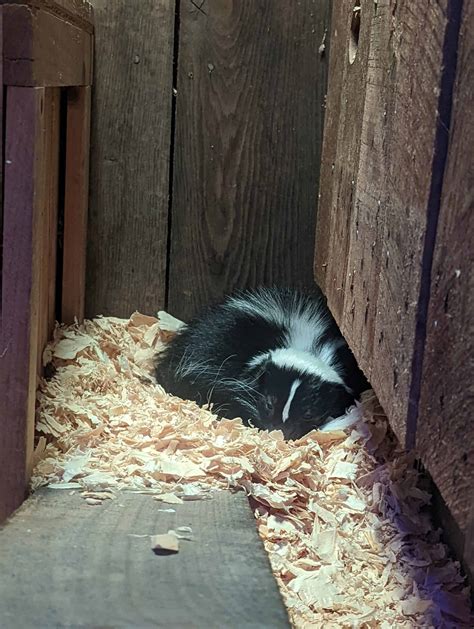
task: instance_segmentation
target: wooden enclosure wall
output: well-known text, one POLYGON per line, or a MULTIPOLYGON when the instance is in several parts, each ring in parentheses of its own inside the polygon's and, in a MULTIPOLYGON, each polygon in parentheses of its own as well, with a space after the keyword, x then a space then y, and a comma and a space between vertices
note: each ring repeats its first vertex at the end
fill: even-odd
POLYGON ((474 322, 473 285, 473 197, 474 179, 472 110, 474 85, 471 63, 474 34, 472 5, 454 0, 415 4, 407 0, 362 0, 360 12, 354 12, 354 0, 333 3, 329 86, 321 171, 321 188, 315 252, 315 275, 342 330, 378 396, 402 444, 415 447, 433 477, 462 534, 468 536, 472 526, 469 519, 474 473, 474 427, 471 417, 474 394, 473 342, 474 322))
POLYGON ((105 314, 128 316, 136 309, 152 314, 162 307, 187 320, 197 309, 234 288, 272 282, 300 285, 312 284, 312 264, 319 165, 323 126, 329 34, 329 0, 303 0, 297 3, 274 0, 141 1, 139 9, 128 0, 95 0, 96 32, 96 88, 93 103, 92 156, 87 309, 88 315, 105 314))
POLYGON ((0 0, 0 83, 3 95, 0 104, 2 111, 2 148, 0 210, 0 487, 0 523, 21 504, 25 496, 34 456, 35 403, 38 378, 43 375, 43 351, 53 332, 56 319, 70 324, 84 314, 85 260, 88 191, 88 147, 92 74, 93 18, 90 5, 84 0, 0 0))
POLYGON ((173 59, 175 0, 142 0, 138 3, 127 0, 94 0, 95 26, 95 86, 92 105, 91 158, 86 308, 88 315, 107 315, 128 316, 136 309, 152 314, 164 305, 166 278, 170 147, 171 136, 173 59))
MULTIPOLYGON (((454 89, 449 146, 442 190, 437 232, 431 275, 431 290, 427 322, 426 344, 423 367, 417 436, 417 446, 459 527, 474 549, 474 422, 472 416, 474 405, 474 125, 471 118, 474 107, 474 5, 465 1, 460 32, 456 78, 454 89)), ((469 562, 474 575, 474 555, 469 562)))

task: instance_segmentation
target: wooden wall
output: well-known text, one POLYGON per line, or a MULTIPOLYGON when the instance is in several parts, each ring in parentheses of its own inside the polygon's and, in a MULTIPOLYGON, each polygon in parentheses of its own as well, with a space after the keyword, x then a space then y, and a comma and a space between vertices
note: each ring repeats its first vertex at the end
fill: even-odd
POLYGON ((362 0, 360 13, 355 20, 353 0, 333 3, 329 86, 321 171, 321 187, 315 251, 315 275, 326 294, 333 313, 382 404, 402 444, 415 448, 435 481, 462 535, 469 537, 474 528, 469 511, 473 499, 474 468, 474 425, 471 417, 474 398, 473 209, 474 170, 472 109, 474 104, 472 62, 474 31, 472 4, 456 0, 419 3, 415 12, 410 0, 362 0))
POLYGON ((174 0, 141 0, 137 3, 126 0, 94 0, 95 26, 95 82, 92 105, 91 159, 86 309, 89 316, 98 314, 128 316, 136 309, 152 314, 164 304, 167 249, 169 174, 172 103, 172 88, 175 4, 174 0))
POLYGON ((296 4, 280 0, 180 0, 141 0, 139 11, 130 0, 95 0, 96 32, 96 87, 93 99, 93 116, 87 314, 129 315, 136 309, 152 314, 163 307, 186 320, 202 306, 235 288, 273 282, 301 285, 311 285, 320 153, 322 140, 329 37, 329 0, 302 0, 296 4))
MULTIPOLYGON (((417 438, 417 446, 439 489, 462 531, 469 531, 473 549, 474 525, 474 422, 472 416, 474 405, 474 126, 472 119, 474 108, 474 5, 465 1, 459 40, 456 79, 453 96, 449 143, 440 203, 440 208, 431 274, 431 286, 427 325, 426 346, 423 364, 417 438)), ((470 564, 474 573, 474 555, 470 564)))
POLYGON ((38 379, 43 375, 43 351, 53 332, 56 317, 67 324, 82 318, 84 309, 85 259, 89 165, 88 160, 90 108, 90 88, 92 77, 93 18, 90 5, 84 0, 49 0, 26 5, 20 0, 0 0, 0 83, 3 95, 0 106, 2 110, 2 149, 0 209, 0 446, 0 522, 19 506, 25 497, 33 459, 36 391, 38 379))

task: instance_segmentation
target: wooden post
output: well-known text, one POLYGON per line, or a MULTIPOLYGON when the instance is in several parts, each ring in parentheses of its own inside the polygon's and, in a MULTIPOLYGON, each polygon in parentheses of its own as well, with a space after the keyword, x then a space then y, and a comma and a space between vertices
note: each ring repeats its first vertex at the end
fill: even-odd
POLYGON ((0 521, 20 505, 24 498, 31 454, 33 450, 35 403, 37 376, 39 292, 42 232, 39 221, 46 199, 45 173, 46 157, 46 146, 44 129, 45 111, 45 88, 8 87, 6 101, 5 166, 2 283, 2 321, 0 355, 1 424, 0 443, 0 521))
MULTIPOLYGON (((2 112, 5 161, 1 168, 3 187, 1 226, 3 243, 1 275, 0 386, 0 522, 20 505, 25 495, 34 445, 34 426, 37 379, 42 370, 42 353, 53 329, 55 320, 58 190, 60 134, 60 87, 90 86, 92 79, 92 54, 93 32, 92 9, 87 0, 0 0, 1 85, 7 99, 0 98, 0 109, 6 104, 6 112, 2 112)), ((69 96, 70 137, 67 149, 69 157, 67 196, 71 200, 66 209, 67 230, 72 249, 66 253, 69 261, 74 257, 78 288, 67 283, 66 298, 76 295, 76 303, 70 308, 80 316, 83 308, 85 241, 85 213, 87 206, 87 164, 90 87, 79 87, 77 103, 72 92, 69 96)), ((67 262, 67 271, 71 273, 71 263, 67 262)))
POLYGON ((68 88, 67 99, 67 125, 64 224, 64 242, 62 296, 62 321, 69 324, 74 322, 75 318, 82 321, 84 314, 87 232, 88 193, 89 177, 90 112, 91 100, 90 87, 68 88))
POLYGON ((43 350, 50 338, 54 328, 55 318, 56 266, 58 203, 59 146, 60 100, 60 88, 45 88, 43 134, 45 164, 41 167, 46 170, 42 179, 44 204, 41 202, 39 227, 41 238, 40 246, 41 254, 39 259, 40 269, 40 285, 39 289, 40 299, 38 330, 38 348, 37 371, 39 377, 42 372, 42 356, 43 350))

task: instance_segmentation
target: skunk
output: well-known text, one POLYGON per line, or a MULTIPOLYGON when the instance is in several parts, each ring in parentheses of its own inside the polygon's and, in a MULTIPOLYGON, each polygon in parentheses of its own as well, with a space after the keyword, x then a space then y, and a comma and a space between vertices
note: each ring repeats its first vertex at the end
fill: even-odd
POLYGON ((331 315, 321 291, 316 287, 313 296, 290 289, 262 287, 233 294, 217 305, 211 307, 180 330, 164 351, 156 357, 155 371, 156 379, 168 393, 203 405, 212 404, 213 411, 221 417, 231 419, 239 417, 248 425, 267 430, 281 429, 286 439, 296 439, 344 414, 369 386, 331 315))

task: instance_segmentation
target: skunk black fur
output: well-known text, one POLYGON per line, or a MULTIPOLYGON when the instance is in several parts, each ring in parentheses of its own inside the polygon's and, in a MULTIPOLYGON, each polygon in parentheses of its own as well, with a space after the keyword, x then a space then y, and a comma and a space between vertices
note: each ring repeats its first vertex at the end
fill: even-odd
POLYGON ((234 294, 216 306, 211 307, 184 327, 156 359, 156 378, 166 391, 181 398, 195 401, 200 405, 212 403, 214 412, 225 418, 241 417, 245 423, 264 429, 281 429, 286 438, 297 438, 345 413, 368 385, 329 311, 324 298, 318 289, 314 295, 305 295, 290 289, 261 288, 234 294))

